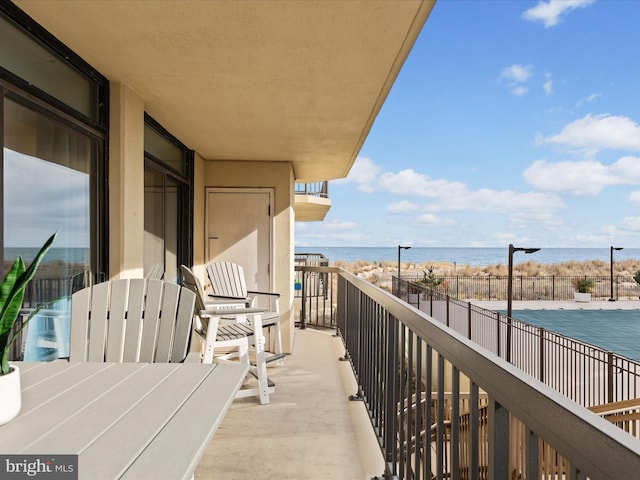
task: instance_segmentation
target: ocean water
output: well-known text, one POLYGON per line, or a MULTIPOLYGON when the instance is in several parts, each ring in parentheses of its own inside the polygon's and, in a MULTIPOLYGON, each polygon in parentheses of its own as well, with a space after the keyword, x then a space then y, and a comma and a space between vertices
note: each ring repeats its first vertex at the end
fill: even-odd
MULTIPOLYGON (((401 261, 414 263, 447 262, 459 265, 482 266, 499 264, 508 265, 508 248, 429 247, 414 247, 401 250, 401 261)), ((308 253, 321 254, 328 258, 329 262, 344 261, 349 263, 363 260, 371 263, 385 261, 398 262, 398 247, 295 247, 295 253, 308 253)), ((576 261, 580 262, 593 260, 610 261, 610 247, 603 248, 543 248, 539 251, 532 254, 521 252, 514 252, 514 264, 530 261, 534 261, 541 264, 551 264, 569 261, 576 261)), ((637 260, 640 268, 640 248, 625 248, 619 251, 614 251, 614 261, 629 260, 637 260)))
MULTIPOLYGON (((52 247, 47 253, 43 260, 44 263, 55 261, 61 261, 70 263, 89 264, 89 248, 68 248, 52 247)), ((40 248, 9 247, 5 247, 4 252, 5 260, 14 261, 18 256, 22 256, 23 260, 27 263, 31 262, 36 255, 40 248)))
MULTIPOLYGON (((413 247, 401 250, 401 261, 416 263, 442 262, 455 263, 459 265, 483 266, 508 263, 508 248, 437 247, 413 247)), ((398 247, 295 247, 295 254, 302 253, 322 254, 331 262, 341 261, 348 262, 364 261, 372 263, 384 261, 397 262, 398 256, 398 247)), ((610 262, 610 248, 544 248, 532 254, 514 253, 514 264, 531 260, 543 264, 551 264, 569 261, 584 261, 597 260, 610 262)), ((51 248, 44 261, 60 260, 83 264, 89 263, 89 248, 51 248)), ((4 259, 13 260, 20 254, 27 263, 34 258, 39 248, 18 248, 6 247, 4 259)), ((614 261, 637 260, 640 269, 640 248, 625 248, 614 252, 614 261)))

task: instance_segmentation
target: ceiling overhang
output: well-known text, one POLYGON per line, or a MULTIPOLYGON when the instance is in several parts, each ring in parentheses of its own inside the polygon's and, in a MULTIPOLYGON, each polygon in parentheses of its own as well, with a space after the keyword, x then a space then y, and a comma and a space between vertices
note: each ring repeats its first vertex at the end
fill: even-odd
POLYGON ((144 100, 146 112, 186 145, 208 160, 291 162, 297 182, 310 182, 345 177, 352 166, 387 95, 436 0, 304 0, 218 0, 214 1, 118 0, 83 1, 71 0, 14 0, 15 4, 112 82, 129 85, 144 100))

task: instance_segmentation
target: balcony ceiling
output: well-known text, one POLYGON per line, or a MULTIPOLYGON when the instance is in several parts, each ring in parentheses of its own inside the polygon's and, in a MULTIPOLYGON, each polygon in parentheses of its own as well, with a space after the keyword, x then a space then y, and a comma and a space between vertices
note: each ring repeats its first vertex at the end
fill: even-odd
POLYGON ((13 0, 17 5, 112 82, 127 84, 143 98, 147 112, 184 143, 206 159, 278 161, 293 162, 296 181, 307 182, 345 177, 350 169, 404 61, 436 0, 287 0, 201 1, 110 0, 90 1, 64 0, 13 0))

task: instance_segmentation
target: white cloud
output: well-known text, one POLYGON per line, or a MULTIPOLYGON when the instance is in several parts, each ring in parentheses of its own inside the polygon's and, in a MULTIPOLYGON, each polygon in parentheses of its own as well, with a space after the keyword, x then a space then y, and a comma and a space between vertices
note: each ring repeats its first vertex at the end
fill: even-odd
POLYGON ((640 185, 640 158, 627 156, 621 158, 612 165, 605 165, 600 162, 593 160, 578 161, 574 162, 567 161, 552 163, 541 160, 535 162, 524 171, 523 177, 527 182, 535 187, 545 191, 560 192, 576 195, 594 195, 600 192, 604 187, 616 185, 640 185))
POLYGON ((372 193, 372 185, 379 174, 380 174, 381 170, 370 158, 364 157, 358 157, 355 162, 348 175, 345 179, 339 179, 332 182, 337 184, 342 183, 353 182, 357 184, 359 190, 368 193, 372 193))
POLYGON ((54 231, 61 229, 56 241, 56 247, 87 247, 89 243, 88 235, 89 205, 89 175, 65 166, 5 149, 4 194, 6 205, 13 205, 5 214, 5 223, 11 227, 5 229, 5 244, 11 246, 37 246, 40 239, 46 239, 54 231))
MULTIPOLYGON (((378 178, 369 178, 370 184, 366 184, 366 191, 372 192, 379 191, 399 196, 428 199, 431 201, 422 208, 428 214, 457 211, 484 212, 490 212, 506 214, 514 214, 518 212, 528 213, 535 222, 539 223, 544 216, 543 212, 556 212, 566 207, 561 198, 554 194, 531 192, 521 193, 509 190, 502 191, 490 189, 469 190, 465 183, 443 179, 432 179, 428 176, 417 172, 412 169, 406 169, 397 173, 389 172, 382 172, 378 178)), ((419 202, 404 200, 391 203, 388 211, 398 212, 413 210, 418 207, 419 202)), ((423 221, 435 221, 435 217, 426 216, 423 221)), ((545 223, 553 224, 551 217, 545 217, 545 223)), ((380 171, 372 162, 369 169, 380 171)))
POLYGON ((519 96, 523 95, 528 91, 528 87, 525 85, 533 75, 533 67, 529 65, 512 64, 511 66, 504 68, 501 73, 500 78, 507 88, 509 88, 514 95, 519 96))
POLYGON ((515 225, 530 225, 532 224, 543 225, 548 228, 551 227, 559 227, 563 225, 563 221, 559 218, 555 216, 555 210, 544 210, 532 211, 514 211, 509 213, 508 218, 515 225))
POLYGON ((576 107, 580 107, 586 103, 590 103, 594 101, 602 96, 600 93, 593 93, 582 99, 578 100, 577 104, 576 102, 576 107))
POLYGON ((640 217, 626 217, 624 218, 623 218, 620 225, 622 229, 633 231, 640 231, 640 217))
POLYGON ((560 21, 560 17, 575 9, 585 7, 595 2, 595 0, 548 0, 547 2, 541 1, 535 6, 525 11, 522 16, 525 20, 542 22, 546 28, 557 25, 560 21))
POLYGON ((347 222, 334 220, 330 222, 323 222, 323 228, 334 231, 341 230, 351 230, 357 227, 357 224, 353 222, 347 222))
POLYGON ((426 214, 419 215, 417 219, 417 223, 423 225, 427 225, 432 227, 445 226, 450 226, 455 224, 456 222, 452 219, 441 218, 434 214, 428 213, 424 213, 426 214))
POLYGON ((442 201, 429 205, 427 209, 433 212, 456 211, 489 212, 514 215, 512 214, 525 213, 529 216, 535 212, 555 212, 565 207, 564 202, 555 195, 534 192, 520 193, 508 190, 500 191, 489 189, 483 189, 472 191, 466 190, 457 195, 449 197, 442 197, 442 201))
POLYGON ((401 195, 409 193, 418 196, 424 196, 429 197, 434 195, 433 189, 435 183, 427 176, 416 172, 412 169, 406 169, 397 173, 385 172, 381 174, 378 180, 378 184, 379 188, 390 193, 401 195))
POLYGON ((553 82, 552 75, 549 73, 545 73, 545 82, 543 85, 543 89, 546 95, 548 96, 552 94, 553 94, 553 82))
POLYGON ((630 192, 629 197, 629 201, 640 204, 640 190, 638 190, 630 192))
POLYGON ((526 82, 531 78, 532 74, 532 66, 530 65, 522 66, 524 65, 515 64, 505 68, 502 73, 502 77, 507 80, 517 82, 526 82))
POLYGON ((606 148, 619 150, 640 151, 640 126, 627 117, 606 114, 593 116, 589 114, 584 117, 567 124, 560 133, 539 139, 541 143, 567 145, 573 147, 592 149, 601 149, 606 148))
POLYGON ((513 95, 517 96, 521 96, 527 93, 528 92, 528 88, 524 86, 515 86, 511 91, 513 95))
POLYGON ((598 234, 585 234, 579 233, 575 235, 575 242, 578 243, 583 244, 604 245, 613 243, 614 239, 612 234, 608 233, 598 234))
POLYGON ((491 236, 498 240, 500 244, 507 244, 511 243, 524 244, 528 243, 530 239, 527 237, 518 235, 512 232, 497 232, 491 236))
POLYGON ((390 204, 387 208, 388 211, 395 213, 400 213, 413 212, 419 209, 418 205, 412 202, 406 201, 397 201, 399 202, 394 202, 390 204))

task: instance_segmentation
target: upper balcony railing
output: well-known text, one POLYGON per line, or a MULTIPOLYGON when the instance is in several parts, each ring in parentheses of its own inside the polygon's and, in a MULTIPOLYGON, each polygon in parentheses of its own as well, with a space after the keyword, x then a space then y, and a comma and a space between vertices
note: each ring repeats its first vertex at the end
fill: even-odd
MULTIPOLYGON (((329 311, 345 344, 345 359, 351 363, 359 387, 351 399, 364 401, 386 462, 385 476, 401 479, 426 478, 493 479, 534 478, 616 479, 627 478, 640 468, 640 441, 537 379, 424 312, 368 282, 337 268, 300 266, 295 269, 303 276, 326 274, 326 285, 336 292, 329 311)), ((568 369, 564 380, 580 389, 581 378, 568 369)), ((528 345, 516 344, 513 349, 522 349, 524 357, 528 345)), ((570 362, 576 366, 582 360, 577 356, 570 362)), ((440 307, 446 313, 447 303, 443 301, 440 307)), ((568 368, 560 363, 556 368, 568 368)), ((480 330, 490 328, 481 324, 480 330)))
POLYGON ((294 192, 297 195, 304 195, 315 196, 324 198, 328 198, 328 181, 322 181, 324 182, 302 183, 295 183, 294 192))

